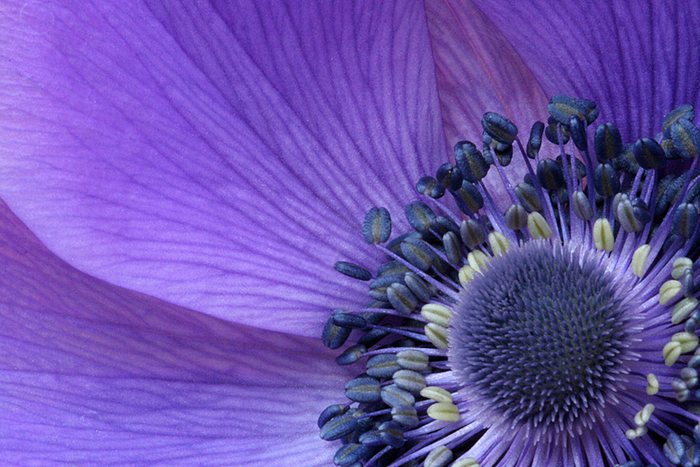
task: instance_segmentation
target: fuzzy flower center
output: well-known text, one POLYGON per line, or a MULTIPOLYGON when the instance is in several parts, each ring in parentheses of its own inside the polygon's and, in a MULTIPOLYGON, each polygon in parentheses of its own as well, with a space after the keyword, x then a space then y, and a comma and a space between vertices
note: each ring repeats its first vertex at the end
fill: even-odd
POLYGON ((555 247, 542 241, 527 243, 490 262, 487 270, 476 278, 465 291, 455 309, 454 323, 450 335, 451 348, 450 362, 468 387, 476 389, 492 408, 498 408, 509 420, 528 422, 535 426, 554 423, 565 427, 576 421, 583 412, 589 412, 604 401, 606 392, 614 380, 626 339, 624 304, 615 291, 613 279, 598 267, 593 259, 561 247, 555 247))

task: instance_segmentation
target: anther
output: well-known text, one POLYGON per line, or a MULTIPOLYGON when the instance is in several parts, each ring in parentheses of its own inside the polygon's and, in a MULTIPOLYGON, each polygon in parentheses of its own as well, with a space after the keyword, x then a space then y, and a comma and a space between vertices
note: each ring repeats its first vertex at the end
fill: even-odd
POLYGON ((469 265, 473 269, 478 272, 483 272, 488 268, 489 258, 486 254, 479 250, 472 250, 467 256, 467 260, 469 265))
POLYGON ((593 237, 596 248, 607 252, 611 252, 614 246, 614 238, 611 226, 608 220, 604 218, 598 218, 594 224, 593 229, 593 237))
POLYGON ((633 255, 631 267, 633 274, 638 277, 642 278, 644 274, 646 268, 646 264, 651 248, 649 244, 644 244, 636 249, 633 255))
POLYGON ((442 242, 445 253, 446 258, 451 264, 455 265, 459 264, 462 259, 462 248, 459 239, 455 233, 450 231, 446 233, 442 236, 442 242))
POLYGON ((441 349, 448 349, 448 344, 447 329, 444 327, 434 323, 429 323, 424 326, 424 331, 426 336, 436 348, 441 349))
POLYGON ((427 412, 428 416, 436 420, 448 422, 456 422, 460 420, 461 416, 457 407, 457 406, 452 403, 448 402, 438 402, 433 404, 428 407, 427 412))
POLYGON ((390 213, 386 208, 382 208, 372 207, 367 213, 363 223, 362 230, 365 241, 370 244, 377 244, 386 242, 390 238, 392 227, 390 213))
POLYGON ((678 324, 683 321, 690 316, 690 315, 696 308, 698 304, 698 300, 693 297, 687 297, 680 301, 673 307, 672 312, 672 324, 678 324))
POLYGON ((670 131, 673 124, 682 119, 693 121, 695 116, 693 106, 688 104, 684 104, 674 109, 670 112, 663 118, 662 127, 664 134, 669 134, 670 136, 670 131))
POLYGON ((453 457, 452 451, 445 446, 440 446, 433 449, 426 457, 423 464, 424 467, 445 467, 452 461, 453 457))
POLYGON ((634 429, 630 429, 625 432, 625 436, 630 440, 633 440, 641 437, 647 434, 648 430, 645 426, 641 427, 637 427, 634 429))
POLYGON ((498 142, 508 145, 512 144, 517 136, 518 131, 516 126, 507 118, 497 113, 491 112, 484 113, 481 123, 484 130, 489 136, 498 142))
POLYGON ((464 180, 459 190, 453 191, 451 192, 458 206, 462 212, 468 215, 478 212, 484 205, 483 197, 476 186, 468 181, 464 180))
POLYGON ((635 414, 634 421, 637 426, 641 427, 646 425, 650 419, 655 409, 654 404, 649 403, 644 406, 640 411, 635 414))
POLYGON ((377 379, 369 377, 358 377, 345 384, 345 393, 348 399, 358 402, 366 403, 379 401, 380 397, 381 385, 377 379))
POLYGON ((546 189, 551 191, 560 189, 564 186, 565 182, 561 166, 551 159, 543 159, 538 162, 537 167, 537 177, 541 185, 546 189))
POLYGON ((429 364, 429 356, 420 350, 403 350, 396 354, 398 364, 403 368, 416 371, 423 371, 427 369, 429 364))
POLYGON ((339 261, 335 263, 335 270, 349 277, 359 280, 364 281, 368 281, 372 278, 372 274, 366 269, 356 264, 348 262, 343 261, 339 261))
POLYGON ((461 185, 463 178, 461 171, 448 162, 441 165, 436 172, 436 178, 441 188, 453 190, 458 189, 461 185))
POLYGON ((487 174, 490 166, 481 153, 474 144, 468 141, 459 141, 454 147, 454 151, 457 167, 465 179, 472 183, 476 183, 482 180, 487 174))
POLYGON ((403 431, 399 423, 392 421, 388 421, 381 423, 378 427, 379 432, 382 439, 386 444, 392 447, 397 448, 401 447, 405 442, 403 431))
POLYGON ((360 344, 356 344, 349 347, 339 355, 335 359, 337 364, 343 366, 352 364, 356 362, 364 355, 367 350, 365 346, 360 344))
POLYGON ((519 230, 524 229, 527 225, 527 212, 524 207, 518 204, 512 204, 506 211, 505 216, 505 220, 506 226, 512 230, 519 230))
POLYGON ((342 327, 351 328, 356 328, 361 329, 367 327, 367 322, 363 317, 359 315, 340 311, 337 311, 332 314, 332 319, 335 324, 342 327))
POLYGON ((657 378, 653 373, 650 373, 646 375, 647 380, 646 393, 649 395, 654 395, 658 393, 659 389, 659 382, 657 378))
POLYGON ((425 377, 421 374, 412 370, 401 369, 394 373, 393 378, 394 383, 400 388, 415 394, 418 394, 426 385, 425 377))
POLYGON ((504 167, 508 166, 512 160, 513 152, 513 145, 507 145, 499 143, 494 144, 494 152, 498 160, 500 165, 504 167))
POLYGON ((422 176, 417 182, 415 187, 417 192, 426 196, 437 199, 443 196, 445 192, 445 190, 434 177, 430 176, 422 176))
POLYGON ((342 467, 351 466, 363 460, 371 455, 372 451, 369 447, 363 444, 353 443, 349 443, 339 448, 334 457, 334 463, 338 466, 342 467))
POLYGON ((327 321, 322 332, 322 340, 325 346, 331 349, 336 349, 342 346, 346 341, 350 334, 351 330, 350 328, 339 326, 334 322, 333 316, 330 316, 327 321))
POLYGON ((544 122, 536 121, 531 128, 530 133, 527 144, 526 152, 528 157, 532 159, 535 159, 540 149, 542 141, 542 137, 544 130, 544 122))
POLYGON ((636 217, 634 207, 626 194, 619 193, 621 194, 616 195, 613 205, 614 207, 615 217, 626 232, 631 233, 637 232, 641 230, 643 226, 642 222, 636 217))
POLYGON ((427 399, 430 399, 439 402, 452 403, 453 399, 451 393, 444 389, 440 387, 434 386, 427 386, 420 391, 420 395, 427 399))
POLYGON ((569 120, 569 129, 571 133, 571 137, 577 149, 581 151, 587 150, 587 141, 585 129, 585 125, 580 118, 576 116, 572 116, 569 120))
POLYGON ((599 126, 596 130, 594 138, 594 143, 596 156, 599 162, 603 163, 617 157, 623 152, 623 148, 621 136, 619 129, 613 124, 609 122, 599 126))
POLYGON ((473 279, 476 272, 471 266, 466 265, 459 269, 458 278, 462 287, 466 287, 469 282, 473 279))
POLYGON ((422 233, 424 232, 428 232, 436 216, 432 209, 425 204, 419 201, 415 201, 405 206, 405 215, 410 225, 417 231, 422 233))
POLYGON ((568 126, 570 122, 571 117, 575 116, 589 124, 594 121, 598 114, 596 103, 586 99, 578 99, 565 96, 553 96, 547 107, 550 115, 560 124, 568 126))
POLYGON ((367 375, 377 378, 389 378, 402 367, 398 362, 397 356, 394 354, 379 354, 368 359, 366 365, 366 371, 367 375))
POLYGON ((675 341, 671 341, 666 344, 662 349, 662 353, 664 361, 667 366, 671 366, 676 363, 681 354, 681 344, 675 341))
POLYGON ((399 283, 395 283, 387 288, 387 297, 393 308, 401 313, 408 315, 414 310, 418 304, 418 301, 411 291, 404 285, 399 283))
POLYGON ((351 433, 357 429, 358 425, 357 418, 351 413, 343 413, 327 420, 320 429, 320 437, 327 441, 337 440, 351 433))
POLYGON ((604 163, 597 166, 594 173, 594 184, 597 193, 604 197, 610 197, 619 192, 620 188, 619 176, 613 166, 607 163, 604 163))
POLYGON ((392 419, 396 422, 404 426, 409 427, 414 427, 418 425, 419 421, 416 410, 413 406, 400 406, 394 407, 391 410, 392 419))
POLYGON ((581 219, 588 221, 593 218, 593 210, 589 200, 586 194, 580 191, 575 191, 572 196, 572 201, 575 214, 581 219))
POLYGON ((480 467, 479 463, 476 459, 469 457, 466 458, 457 460, 450 466, 453 467, 480 467))
POLYGON ((685 383, 687 387, 691 389, 696 387, 698 383, 698 373, 696 369, 690 367, 686 367, 681 370, 680 374, 681 378, 685 383))
POLYGON ((689 120, 684 118, 680 118, 671 127, 671 136, 674 146, 680 153, 683 158, 689 159, 697 156, 700 149, 700 132, 696 126, 689 120))
POLYGON ((501 255, 505 254, 508 250, 510 245, 508 240, 501 232, 493 232, 489 233, 488 238, 492 251, 494 255, 501 255))
POLYGON ((676 433, 672 432, 668 435, 666 442, 663 447, 664 454, 672 464, 677 465, 681 465, 681 459, 685 454, 685 446, 683 440, 676 433))
POLYGON ((409 392, 393 384, 383 387, 380 394, 382 401, 391 407, 408 406, 414 405, 415 401, 415 397, 409 392))
POLYGON ((665 163, 665 154, 662 147, 654 140, 650 138, 643 138, 636 141, 631 149, 638 164, 643 168, 649 170, 656 169, 663 166, 665 163))
POLYGON ((460 235, 463 241, 468 248, 472 249, 484 242, 486 237, 483 227, 476 220, 469 219, 462 222, 460 226, 460 235))
POLYGON ((684 257, 680 257, 673 260, 672 270, 672 274, 671 274, 674 279, 678 279, 682 277, 686 270, 692 270, 693 262, 690 258, 684 257))
POLYGON ((681 290, 682 286, 680 282, 676 280, 668 280, 662 284, 659 290, 659 304, 664 305, 671 301, 675 297, 676 297, 681 290))
POLYGON ((349 407, 339 404, 332 404, 325 408, 320 414, 318 418, 317 424, 320 429, 331 419, 337 416, 342 415, 346 413, 349 407))
POLYGON ((678 342, 681 346, 680 350, 682 354, 692 352, 697 348, 699 339, 695 334, 683 331, 678 333, 673 334, 672 338, 672 342, 678 342))
POLYGON ((429 301, 433 293, 430 288, 430 286, 413 272, 408 272, 404 274, 404 283, 411 291, 420 301, 425 302, 429 301))
POLYGON ((430 322, 437 324, 446 328, 448 327, 452 318, 452 311, 445 306, 437 303, 427 303, 421 309, 421 315, 430 322))
POLYGON ((422 271, 428 271, 432 265, 435 258, 435 255, 428 244, 424 241, 419 239, 411 239, 401 243, 400 250, 406 260, 414 266, 422 271))
POLYGON ((675 233, 686 239, 690 238, 694 232, 698 222, 698 211, 695 205, 691 203, 681 203, 674 212, 673 221, 673 229, 675 233))
POLYGON ((546 220, 544 218, 540 213, 535 211, 536 212, 531 212, 528 216, 527 226, 531 236, 535 239, 547 239, 552 235, 552 231, 546 220))

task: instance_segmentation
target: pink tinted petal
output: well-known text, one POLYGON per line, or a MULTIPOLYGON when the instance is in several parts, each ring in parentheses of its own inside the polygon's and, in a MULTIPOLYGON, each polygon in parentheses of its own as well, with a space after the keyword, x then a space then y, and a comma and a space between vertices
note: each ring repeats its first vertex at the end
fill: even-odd
MULTIPOLYGON (((700 40, 700 5, 696 2, 579 1, 569 0, 554 3, 546 1, 508 2, 485 0, 464 0, 445 3, 429 2, 431 33, 439 32, 433 44, 438 44, 436 57, 443 55, 440 39, 444 29, 434 29, 435 17, 444 17, 450 12, 462 12, 459 16, 470 14, 488 27, 479 30, 486 45, 475 45, 466 41, 452 42, 449 56, 462 63, 471 60, 477 50, 487 57, 484 61, 492 64, 491 70, 507 70, 501 74, 493 72, 495 89, 512 89, 504 98, 526 105, 536 104, 535 115, 542 115, 541 102, 532 102, 516 90, 522 81, 536 85, 547 98, 556 94, 565 94, 592 99, 598 102, 603 118, 618 123, 626 139, 655 134, 660 128, 660 120, 665 113, 683 103, 700 104, 700 50, 696 45, 700 40), (523 65, 530 72, 522 72, 523 65)), ((450 115, 444 108, 451 105, 441 95, 454 93, 453 89, 439 83, 444 115, 450 115)), ((459 30, 467 36, 475 28, 472 20, 459 30)), ((452 67, 448 61, 437 58, 446 64, 437 67, 452 67)))
POLYGON ((377 253, 362 244, 359 228, 366 208, 384 204, 402 221, 401 205, 414 197, 413 183, 421 174, 435 169, 445 154, 425 15, 420 2, 289 2, 120 2, 9 2, 0 9, 0 193, 47 246, 75 266, 108 281, 228 320, 306 335, 317 335, 329 307, 359 302, 365 288, 333 272, 333 262, 346 258, 373 267, 377 253))
POLYGON ((546 118, 546 104, 548 99, 531 69, 500 30, 512 25, 493 20, 470 1, 448 1, 426 2, 426 10, 436 65, 436 73, 447 144, 451 147, 459 140, 470 139, 479 144, 482 131, 480 120, 486 111, 494 111, 504 114, 518 126, 522 137, 527 138, 529 126, 536 119, 546 118))
POLYGON ((4 205, 0 205, 0 261, 3 265, 0 290, 0 459, 13 465, 68 463, 73 464, 164 464, 183 463, 235 465, 323 465, 319 460, 331 456, 330 447, 319 439, 315 421, 318 412, 341 395, 343 378, 331 355, 314 339, 295 337, 226 322, 96 280, 72 268, 45 249, 4 205))

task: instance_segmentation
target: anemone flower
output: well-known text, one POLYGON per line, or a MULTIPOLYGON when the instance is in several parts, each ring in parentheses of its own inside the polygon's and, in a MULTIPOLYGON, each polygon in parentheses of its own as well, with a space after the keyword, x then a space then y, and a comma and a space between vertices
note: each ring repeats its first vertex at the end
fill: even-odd
POLYGON ((0 459, 8 464, 75 464, 380 465, 630 465, 696 462, 696 335, 697 135, 692 107, 700 98, 700 9, 696 2, 286 2, 66 2, 5 0, 0 7, 0 146, 1 244, 0 459))

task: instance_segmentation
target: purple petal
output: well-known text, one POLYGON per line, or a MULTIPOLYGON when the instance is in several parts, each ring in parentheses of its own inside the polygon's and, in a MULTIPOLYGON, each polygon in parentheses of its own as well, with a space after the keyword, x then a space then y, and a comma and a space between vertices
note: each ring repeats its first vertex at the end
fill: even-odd
MULTIPOLYGON (((533 104, 529 94, 522 92, 522 86, 538 88, 543 95, 566 94, 596 100, 605 119, 616 121, 627 139, 659 132, 661 117, 676 106, 685 103, 700 105, 700 51, 696 45, 700 40, 700 5, 696 2, 611 2, 603 0, 592 2, 565 1, 554 4, 545 1, 523 2, 505 2, 484 0, 444 3, 428 2, 429 23, 440 68, 455 72, 462 69, 452 65, 457 62, 467 62, 477 55, 496 88, 503 90, 498 98, 516 105, 528 106, 533 104), (447 28, 433 27, 455 12, 458 19, 469 13, 472 20, 447 28), (445 35, 457 33, 472 37, 478 33, 481 41, 448 41, 445 35), (449 49, 442 45, 449 42, 449 49)), ((443 115, 450 117, 451 95, 475 93, 466 80, 456 89, 451 81, 446 85, 438 72, 443 115)), ((539 118, 543 118, 542 102, 534 102, 539 118)), ((517 119, 524 109, 511 109, 517 119)), ((459 121, 452 117, 446 126, 457 125, 459 121)))
POLYGON ((0 19, 0 109, 0 194, 48 247, 73 265, 100 278, 232 321, 300 334, 316 335, 329 306, 357 303, 365 289, 333 272, 333 262, 346 258, 372 267, 377 254, 362 244, 360 229, 364 211, 374 205, 386 206, 401 220, 401 205, 414 197, 413 183, 420 175, 437 168, 445 153, 425 15, 420 2, 312 3, 217 2, 197 5, 190 1, 143 4, 134 2, 56 3, 3 2, 0 19))
POLYGON ((314 417, 342 391, 342 375, 330 354, 314 339, 285 335, 229 323, 98 281, 68 266, 43 247, 4 205, 0 205, 0 263, 4 264, 0 284, 0 458, 12 465, 68 463, 73 464, 135 463, 247 465, 315 465, 319 458, 329 457, 328 444, 320 440, 314 417))

